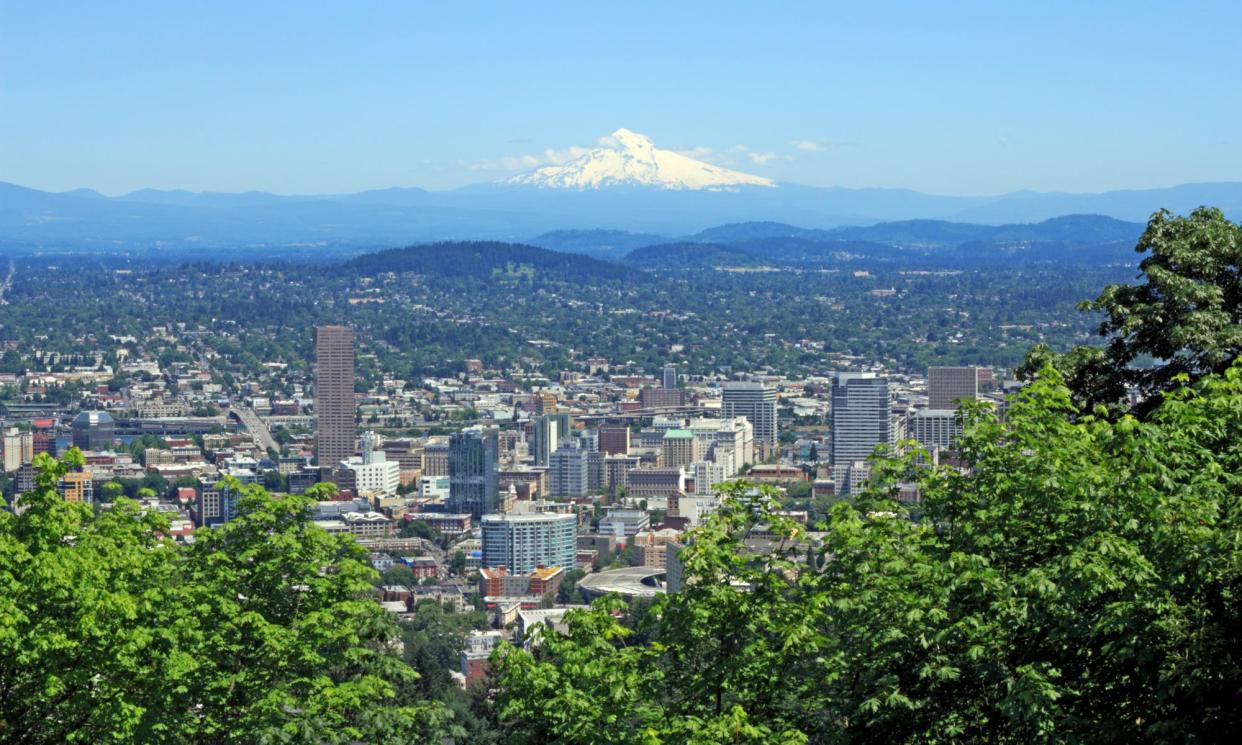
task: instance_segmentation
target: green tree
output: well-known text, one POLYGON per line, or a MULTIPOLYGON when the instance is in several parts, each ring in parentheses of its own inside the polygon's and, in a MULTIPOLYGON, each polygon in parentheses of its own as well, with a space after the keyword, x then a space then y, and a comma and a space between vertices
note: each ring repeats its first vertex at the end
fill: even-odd
POLYGON ((616 732, 618 741, 683 742, 710 732, 722 741, 901 742, 1221 742, 1242 725, 1242 669, 1235 653, 1242 645, 1242 449, 1242 372, 1242 363, 1165 394, 1148 418, 1100 418, 1080 409, 1056 370, 1047 366, 1014 398, 1003 420, 981 407, 970 409, 959 447, 967 469, 919 466, 918 454, 875 461, 873 484, 854 501, 834 504, 821 534, 812 535, 772 514, 775 493, 765 486, 729 486, 723 507, 680 551, 685 588, 658 601, 637 628, 651 643, 636 645, 608 602, 568 617, 570 632, 564 637, 546 633, 534 651, 506 650, 498 655, 500 720, 528 741, 586 742, 590 730, 616 732), (894 497, 910 481, 919 485, 921 518, 914 520, 894 497))
POLYGON ((1108 341, 1104 349, 1081 347, 1064 356, 1053 355, 1046 347, 1035 349, 1023 371, 1028 376, 1049 360, 1058 362, 1080 406, 1088 411, 1097 404, 1114 405, 1123 399, 1129 386, 1147 398, 1137 412, 1150 412, 1159 404, 1160 394, 1209 374, 1224 372, 1242 353, 1242 227, 1227 220, 1219 209, 1200 207, 1184 218, 1162 210, 1153 215, 1135 250, 1148 254, 1139 265, 1144 281, 1135 285, 1111 284, 1094 300, 1080 304, 1081 309, 1105 314, 1097 332, 1108 341))
POLYGON ((64 501, 55 488, 61 476, 84 463, 81 453, 75 447, 59 463, 43 453, 35 456, 36 488, 20 498, 18 515, 0 510, 0 682, 0 740, 12 742, 156 742, 173 740, 186 715, 185 701, 176 694, 190 683, 198 664, 193 649, 199 640, 194 620, 187 615, 184 589, 175 582, 171 543, 158 537, 168 524, 158 513, 140 511, 132 500, 117 499, 113 508, 96 516, 89 505, 64 501))
POLYGON ((426 699, 399 697, 416 675, 396 654, 396 622, 375 602, 364 551, 351 539, 327 534, 308 520, 312 500, 304 497, 271 498, 261 487, 229 484, 241 497, 238 517, 220 528, 199 531, 194 546, 181 548, 166 538, 168 522, 158 511, 142 511, 135 502, 118 497, 113 508, 96 514, 89 505, 65 501, 55 490, 60 477, 84 461, 75 448, 60 463, 41 453, 37 458, 37 488, 22 498, 16 513, 0 512, 0 741, 35 743, 72 742, 228 743, 279 742, 437 742, 457 732, 447 709, 426 699))

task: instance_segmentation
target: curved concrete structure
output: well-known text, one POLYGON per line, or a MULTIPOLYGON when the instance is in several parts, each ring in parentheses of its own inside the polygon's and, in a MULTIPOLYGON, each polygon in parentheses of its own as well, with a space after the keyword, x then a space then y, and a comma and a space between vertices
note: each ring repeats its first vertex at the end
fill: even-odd
POLYGON ((587 575, 577 585, 590 600, 611 593, 615 593, 628 600, 636 598, 650 598, 666 592, 664 579, 665 569, 658 567, 638 566, 607 570, 587 575))

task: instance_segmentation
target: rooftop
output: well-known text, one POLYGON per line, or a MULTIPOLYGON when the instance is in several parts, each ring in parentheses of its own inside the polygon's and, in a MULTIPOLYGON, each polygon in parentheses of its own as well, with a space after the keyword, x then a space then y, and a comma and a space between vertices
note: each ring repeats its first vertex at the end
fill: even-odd
POLYGON ((578 585, 588 597, 597 597, 613 593, 618 594, 627 599, 640 598, 650 598, 666 592, 664 581, 665 569, 658 567, 638 566, 607 570, 588 575, 578 585))

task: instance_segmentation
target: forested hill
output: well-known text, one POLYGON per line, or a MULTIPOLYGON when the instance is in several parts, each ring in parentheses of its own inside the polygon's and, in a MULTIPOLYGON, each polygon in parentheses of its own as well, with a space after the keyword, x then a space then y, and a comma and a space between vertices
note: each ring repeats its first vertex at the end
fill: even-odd
POLYGON ((527 245, 497 242, 442 242, 381 251, 356 257, 344 264, 346 269, 366 276, 389 272, 411 272, 433 276, 485 278, 494 277, 524 277, 584 283, 615 280, 647 281, 647 275, 624 266, 576 254, 563 253, 527 245))
POLYGON ((765 263, 761 257, 738 247, 711 243, 682 242, 650 245, 635 249, 625 256, 624 262, 633 266, 651 269, 673 269, 758 266, 765 263))

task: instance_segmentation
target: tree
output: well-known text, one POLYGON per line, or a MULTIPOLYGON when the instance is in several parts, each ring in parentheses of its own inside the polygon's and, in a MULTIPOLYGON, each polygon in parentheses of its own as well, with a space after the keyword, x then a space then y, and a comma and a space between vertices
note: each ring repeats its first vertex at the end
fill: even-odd
POLYGON ((84 461, 75 448, 60 463, 43 454, 36 456, 37 488, 21 499, 19 514, 0 510, 0 740, 8 742, 99 742, 202 743, 399 741, 436 742, 457 732, 446 709, 425 699, 397 697, 416 675, 394 652, 398 634, 394 620, 373 600, 372 571, 361 548, 350 538, 329 535, 308 520, 313 501, 305 497, 272 498, 257 485, 228 484, 240 496, 238 516, 224 526, 198 532, 193 546, 181 547, 167 539, 167 519, 124 498, 97 515, 89 505, 65 501, 55 490, 60 477, 84 461))
POLYGON ((449 568, 452 575, 460 577, 465 575, 467 563, 464 551, 458 550, 453 552, 450 558, 450 564, 449 568))
POLYGON ((1114 405, 1124 398, 1127 387, 1135 387, 1147 400, 1136 410, 1142 415, 1155 409, 1162 393, 1207 375, 1223 373, 1242 353, 1242 227, 1227 220, 1219 209, 1200 207, 1184 218, 1162 210, 1153 215, 1135 250, 1149 254, 1139 264, 1145 282, 1135 285, 1110 285, 1094 300, 1082 303, 1080 308, 1105 314, 1097 332, 1108 340, 1104 349, 1080 348, 1061 358, 1051 354, 1046 347, 1035 350, 1023 370, 1028 376, 1048 361, 1056 361, 1075 393, 1079 406, 1089 411, 1097 404, 1114 405))
POLYGON ((35 456, 36 488, 21 498, 19 516, 0 510, 0 630, 0 739, 32 742, 171 741, 187 715, 184 703, 174 692, 189 684, 197 664, 192 651, 199 635, 187 613, 184 588, 176 584, 169 542, 158 537, 167 523, 158 513, 140 511, 134 502, 117 498, 114 508, 95 516, 89 505, 64 501, 56 491, 61 476, 85 462, 75 447, 59 462, 42 453, 35 456))
POLYGON ((638 628, 652 643, 635 646, 607 600, 586 613, 568 613, 568 636, 547 633, 533 651, 505 650, 497 655, 501 684, 497 702, 501 721, 527 741, 587 742, 589 731, 607 731, 623 743, 642 733, 651 742, 704 740, 771 742, 1109 742, 1226 741, 1242 722, 1236 698, 1242 687, 1242 609, 1236 601, 1242 577, 1242 363, 1166 393, 1148 417, 1098 417, 1079 408, 1059 373, 1049 365, 1013 399, 1003 420, 981 406, 968 409, 959 448, 967 469, 920 465, 918 454, 875 460, 872 484, 855 501, 835 503, 821 533, 808 537, 798 525, 773 514, 775 492, 766 486, 731 485, 719 512, 689 536, 679 556, 685 582, 682 591, 659 598, 638 628), (920 488, 922 517, 914 520, 894 497, 911 481, 920 488), (762 530, 761 551, 748 539, 762 530))
POLYGON ((404 564, 397 563, 382 572, 380 578, 382 585, 389 586, 411 586, 417 584, 412 569, 404 564))

